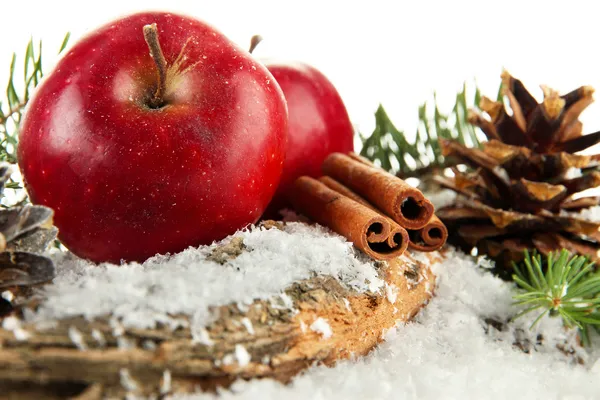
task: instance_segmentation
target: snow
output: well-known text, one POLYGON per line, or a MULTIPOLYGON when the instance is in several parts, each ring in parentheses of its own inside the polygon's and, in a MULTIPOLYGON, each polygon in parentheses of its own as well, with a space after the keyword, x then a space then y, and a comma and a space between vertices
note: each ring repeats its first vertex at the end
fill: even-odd
POLYGON ((449 205, 453 204, 457 196, 455 192, 449 189, 442 189, 431 193, 427 193, 426 198, 431 201, 434 206, 436 210, 449 205))
POLYGON ((162 382, 161 380, 160 395, 164 395, 171 391, 172 377, 171 373, 168 369, 163 372, 162 382))
POLYGON ((1 297, 8 301, 8 302, 12 302, 14 298, 14 296, 12 292, 10 291, 2 291, 4 292, 0 293, 0 297, 1 297))
POLYGON ((582 219, 597 223, 600 222, 600 206, 596 206, 594 207, 590 207, 586 209, 581 210, 579 213, 573 214, 576 216, 582 219))
MULTIPOLYGON (((218 394, 221 399, 335 399, 593 399, 597 398, 600 366, 596 353, 578 347, 575 331, 564 329, 559 318, 544 317, 534 329, 529 328, 536 314, 510 321, 519 310, 513 305, 514 286, 495 277, 488 271, 492 264, 484 257, 473 258, 450 248, 433 268, 438 278, 434 290, 435 296, 412 322, 400 325, 386 332, 383 343, 367 356, 339 362, 336 367, 314 366, 287 385, 270 379, 235 382, 230 389, 221 389, 218 394)), ((205 260, 215 246, 190 249, 174 256, 158 256, 142 264, 92 266, 75 258, 55 255, 59 268, 54 287, 45 293, 47 299, 36 313, 28 315, 27 319, 40 322, 77 315, 93 318, 113 310, 111 325, 118 335, 126 326, 151 326, 162 321, 174 326, 185 323, 168 315, 172 312, 185 313, 199 323, 192 325, 193 340, 208 344, 212 343, 203 323, 217 317, 208 313, 206 306, 233 302, 244 305, 254 298, 271 298, 284 308, 290 299, 281 291, 292 282, 321 274, 333 275, 347 286, 360 291, 376 291, 391 300, 407 289, 384 285, 378 275, 376 266, 359 255, 341 238, 322 229, 292 223, 283 231, 254 228, 238 233, 250 251, 222 265, 205 260)), ((240 344, 221 361, 246 366, 251 355, 240 344)), ((303 329, 318 332, 325 340, 333 334, 327 320, 319 318, 303 329)), ((173 400, 199 400, 215 398, 212 393, 168 396, 173 400)), ((132 391, 138 385, 124 369, 120 374, 122 385, 132 391)), ((18 334, 20 327, 17 319, 4 319, 4 327, 18 334)), ((600 220, 600 206, 584 211, 590 220, 600 220)), ((413 259, 426 260, 421 253, 411 253, 413 259)), ((242 322, 249 332, 252 325, 242 322)))
POLYGON ((315 332, 316 332, 321 335, 322 339, 329 339, 333 334, 332 328, 331 327, 327 321, 328 320, 321 318, 323 317, 319 317, 310 325, 310 329, 315 332))
POLYGON ((15 338, 19 341, 23 341, 29 339, 30 335, 27 331, 22 328, 21 322, 18 318, 13 316, 8 316, 10 317, 5 317, 2 321, 2 329, 12 332, 15 338))
POLYGON ((198 343, 203 344, 207 346, 212 346, 214 345, 214 341, 210 338, 208 331, 203 327, 199 327, 201 328, 192 329, 191 331, 194 343, 198 343))
POLYGON ((121 386, 125 389, 129 391, 133 391, 137 389, 138 388, 138 384, 137 383, 132 377, 128 369, 124 368, 122 368, 119 372, 121 386))
POLYGON ((245 348, 245 347, 239 344, 236 344, 235 349, 235 356, 238 363, 241 367, 248 365, 251 359, 250 355, 245 348))
POLYGON ((106 340, 102 332, 96 329, 93 329, 91 333, 92 333, 92 337, 100 347, 102 347, 106 346, 106 340))
MULTIPOLYGON (((219 399, 338 399, 549 399, 598 399, 600 361, 594 363, 596 355, 577 348, 575 332, 565 330, 557 318, 546 317, 532 330, 528 329, 536 315, 526 316, 513 322, 506 322, 519 311, 512 304, 512 284, 499 280, 487 271, 490 261, 482 257, 476 259, 451 249, 444 260, 433 268, 438 277, 436 296, 412 323, 400 325, 386 333, 385 341, 366 357, 341 362, 334 368, 314 366, 287 386, 273 380, 236 381, 230 389, 220 389, 219 399), (568 350, 573 349, 574 354, 568 355, 558 347, 568 350), (527 353, 513 343, 518 343, 527 353), (577 359, 585 363, 579 366, 577 359)), ((170 399, 184 400, 197 400, 215 398, 212 394, 173 395, 170 399)))
POLYGON ((70 339, 76 347, 80 350, 87 350, 87 346, 83 340, 83 336, 79 330, 72 326, 70 326, 68 331, 68 335, 70 339))
MULTIPOLYGON (((281 308, 290 308, 294 302, 282 291, 294 282, 318 275, 333 276, 346 286, 361 292, 380 292, 384 285, 375 263, 357 251, 345 239, 322 228, 289 222, 283 230, 254 227, 237 233, 234 237, 241 237, 248 251, 222 264, 207 259, 216 245, 191 248, 174 255, 158 255, 141 264, 131 263, 119 266, 108 264, 96 266, 64 253, 52 255, 58 267, 54 284, 44 292, 45 300, 37 312, 27 319, 41 324, 58 319, 79 316, 89 319, 112 314, 111 322, 117 336, 127 327, 152 328, 162 324, 175 328, 189 325, 187 319, 173 315, 186 315, 192 318, 192 332, 196 341, 208 344, 211 340, 201 329, 218 317, 210 312, 208 307, 236 303, 243 307, 256 299, 276 299, 281 308)), ((231 237, 223 242, 231 241, 231 237)))
POLYGON ((223 365, 229 365, 237 363, 239 367, 243 367, 249 364, 251 360, 251 357, 244 346, 236 343, 234 351, 232 354, 228 354, 224 357, 222 361, 223 365))
POLYGON ((241 319, 242 326, 243 324, 244 326, 250 335, 254 335, 255 333, 255 331, 252 323, 249 318, 245 317, 241 319))
POLYGON ((565 171, 563 175, 563 179, 573 179, 581 177, 583 175, 581 170, 580 168, 570 167, 565 171))

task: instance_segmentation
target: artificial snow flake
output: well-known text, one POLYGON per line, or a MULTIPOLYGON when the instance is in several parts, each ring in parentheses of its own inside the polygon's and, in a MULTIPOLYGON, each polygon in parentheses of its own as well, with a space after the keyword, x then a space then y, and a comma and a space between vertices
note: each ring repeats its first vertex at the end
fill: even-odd
POLYGON ((307 328, 305 323, 303 322, 305 321, 300 320, 300 328, 302 333, 306 333, 307 328))
POLYGON ((237 360, 239 366, 243 367, 244 366, 248 365, 251 360, 251 357, 245 347, 239 344, 236 344, 235 349, 235 356, 237 360))
POLYGON ((394 285, 388 285, 386 282, 385 288, 385 292, 387 300, 392 304, 395 304, 396 301, 398 296, 398 288, 394 285))
POLYGON ((19 341, 25 341, 32 335, 21 327, 21 321, 17 317, 11 316, 3 319, 2 322, 2 327, 4 330, 11 331, 15 337, 19 341))
POLYGON ((165 370, 164 372, 163 370, 163 375, 161 380, 160 393, 161 395, 165 395, 171 391, 172 380, 172 376, 170 371, 169 370, 165 370))
POLYGON ((121 385, 125 390, 130 391, 135 391, 138 387, 138 385, 135 380, 134 380, 130 374, 128 369, 124 368, 122 368, 119 372, 120 381, 121 385))
POLYGON ((87 350, 87 346, 83 340, 83 336, 80 331, 76 328, 72 326, 68 328, 68 335, 72 343, 80 350, 87 350))
POLYGON ((193 328, 191 332, 192 334, 192 338, 195 343, 198 343, 203 344, 207 346, 213 346, 214 344, 213 340, 210 337, 208 332, 205 328, 201 327, 199 328, 193 328))
POLYGON ((105 347, 106 345, 106 340, 103 334, 103 333, 96 329, 93 329, 91 333, 92 337, 97 343, 99 347, 105 347))
POLYGON ((222 363, 224 365, 231 365, 237 363, 241 367, 248 365, 251 360, 251 356, 247 351, 245 347, 239 344, 236 344, 233 354, 228 354, 223 358, 222 363))
POLYGON ((328 320, 321 318, 323 317, 319 317, 310 325, 310 329, 315 332, 319 333, 321 335, 322 339, 328 339, 332 336, 333 332, 331 327, 327 321, 328 320))
POLYGON ((241 319, 241 322, 244 327, 245 327, 249 334, 254 335, 255 333, 252 323, 249 318, 245 317, 241 319))
POLYGON ((351 305, 348 299, 347 298, 343 298, 344 303, 347 310, 351 312, 352 312, 351 305))
POLYGON ((6 301, 11 302, 13 301, 14 297, 13 293, 10 291, 7 290, 0 293, 0 297, 4 298, 6 301))

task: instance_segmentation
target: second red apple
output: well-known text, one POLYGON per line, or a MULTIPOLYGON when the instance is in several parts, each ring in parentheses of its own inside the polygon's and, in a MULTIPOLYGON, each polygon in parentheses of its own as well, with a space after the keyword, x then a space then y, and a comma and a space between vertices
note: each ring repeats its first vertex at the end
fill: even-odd
POLYGON ((289 117, 287 147, 282 178, 274 199, 269 207, 269 211, 273 213, 286 206, 288 202, 286 196, 293 182, 299 177, 305 175, 316 177, 322 176, 321 166, 325 158, 333 152, 348 152, 353 150, 353 142, 354 130, 343 102, 339 94, 333 85, 320 71, 306 64, 298 62, 278 62, 267 60, 263 62, 275 78, 282 90, 287 101, 289 117))

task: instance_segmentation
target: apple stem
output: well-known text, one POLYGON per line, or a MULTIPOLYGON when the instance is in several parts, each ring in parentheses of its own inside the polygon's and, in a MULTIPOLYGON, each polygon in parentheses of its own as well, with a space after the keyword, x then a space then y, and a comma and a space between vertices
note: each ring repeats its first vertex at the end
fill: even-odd
POLYGON ((150 53, 156 65, 158 74, 158 85, 155 92, 150 100, 150 106, 153 108, 161 108, 164 104, 164 96, 166 91, 167 69, 167 63, 162 51, 158 37, 158 32, 156 23, 143 26, 143 32, 145 40, 150 50, 150 53))
POLYGON ((251 53, 252 54, 254 50, 263 39, 262 36, 258 35, 253 35, 250 42, 249 53, 251 53))

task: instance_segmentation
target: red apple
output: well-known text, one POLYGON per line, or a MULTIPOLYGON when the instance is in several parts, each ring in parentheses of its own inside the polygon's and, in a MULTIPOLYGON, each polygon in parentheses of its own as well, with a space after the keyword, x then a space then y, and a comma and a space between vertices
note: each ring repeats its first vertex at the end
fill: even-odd
POLYGON ((157 253, 177 252, 191 245, 208 244, 258 220, 274 194, 282 172, 288 119, 285 99, 271 73, 245 51, 206 23, 181 15, 154 12, 131 15, 99 28, 74 46, 41 85, 29 105, 20 136, 18 160, 31 201, 53 208, 60 239, 76 255, 95 261, 143 260, 157 253))
MULTIPOLYGON (((331 82, 316 68, 301 62, 282 62, 270 60, 263 60, 281 88, 287 101, 289 118, 286 154, 282 178, 274 199, 269 208, 270 215, 288 203, 286 197, 294 181, 303 174, 316 178, 322 175, 321 166, 325 158, 333 152, 348 152, 353 151, 354 130, 341 97, 331 82)), ((253 39, 251 51, 256 44, 253 39)))

